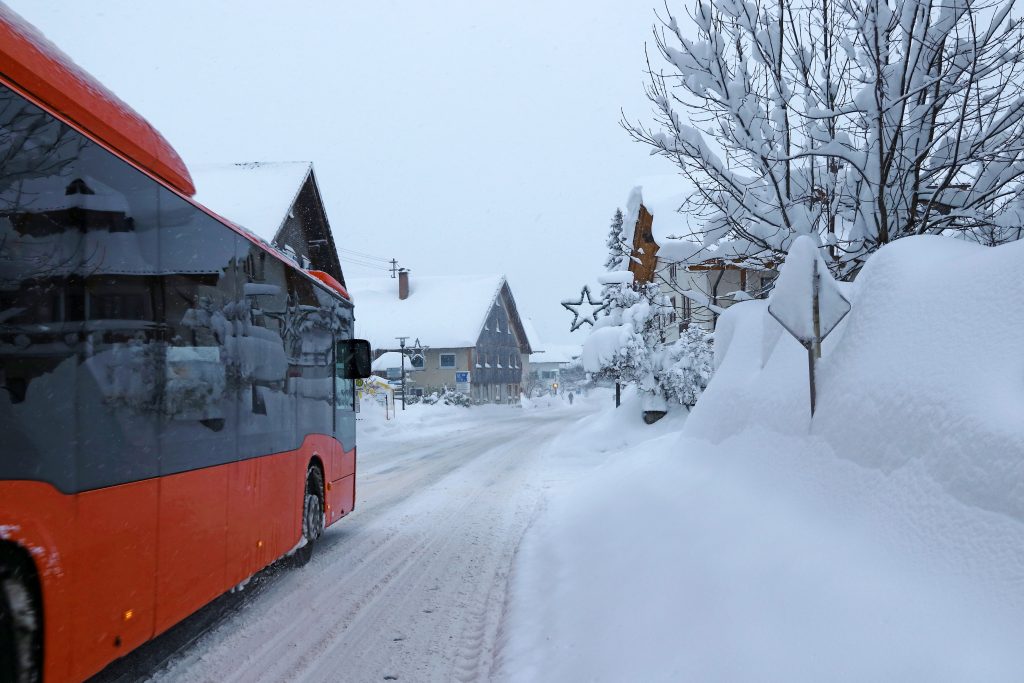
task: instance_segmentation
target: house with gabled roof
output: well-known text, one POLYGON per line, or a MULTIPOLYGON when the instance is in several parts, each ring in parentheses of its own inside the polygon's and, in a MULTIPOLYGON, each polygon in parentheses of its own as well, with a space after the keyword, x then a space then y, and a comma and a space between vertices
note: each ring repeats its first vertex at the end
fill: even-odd
POLYGON ((625 235, 632 234, 629 268, 638 284, 655 282, 665 296, 667 305, 663 312, 662 330, 667 341, 674 341, 692 324, 713 332, 719 313, 737 301, 766 296, 777 274, 772 263, 746 258, 744 244, 726 240, 709 248, 698 241, 695 232, 679 209, 687 198, 680 190, 679 177, 673 176, 648 176, 632 191, 627 208, 625 235))
POLYGON ((195 199, 224 218, 247 230, 283 253, 305 269, 326 272, 344 286, 345 280, 312 162, 257 162, 195 165, 191 169, 196 191, 195 199))
POLYGON ((369 340, 376 356, 399 348, 398 337, 406 337, 406 349, 412 347, 417 339, 424 349, 422 368, 411 369, 411 362, 406 362, 410 394, 426 394, 446 388, 463 392, 480 402, 510 403, 518 400, 523 382, 523 371, 532 349, 510 288, 504 276, 428 276, 412 278, 406 269, 396 277, 350 278, 348 287, 357 305, 356 334, 369 340))

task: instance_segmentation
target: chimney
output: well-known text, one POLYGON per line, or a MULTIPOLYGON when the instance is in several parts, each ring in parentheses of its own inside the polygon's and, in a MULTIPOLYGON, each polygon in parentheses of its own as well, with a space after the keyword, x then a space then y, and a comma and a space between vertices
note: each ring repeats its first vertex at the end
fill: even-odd
POLYGON ((409 269, 401 268, 398 273, 399 287, 399 299, 404 300, 408 298, 409 292, 409 269))

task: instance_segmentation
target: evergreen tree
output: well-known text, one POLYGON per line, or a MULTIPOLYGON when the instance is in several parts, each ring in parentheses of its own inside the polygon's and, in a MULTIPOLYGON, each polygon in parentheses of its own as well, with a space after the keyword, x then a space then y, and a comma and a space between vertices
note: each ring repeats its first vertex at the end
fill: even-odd
POLYGON ((628 256, 628 245, 624 238, 623 232, 624 218, 621 209, 617 208, 611 223, 608 237, 606 243, 609 252, 605 264, 606 271, 613 271, 624 270, 624 257, 628 256))

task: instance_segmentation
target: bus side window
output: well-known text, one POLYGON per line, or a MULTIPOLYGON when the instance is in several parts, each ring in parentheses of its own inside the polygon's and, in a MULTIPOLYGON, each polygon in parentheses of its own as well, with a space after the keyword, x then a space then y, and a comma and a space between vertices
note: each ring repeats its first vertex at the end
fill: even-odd
POLYGON ((245 458, 291 450, 299 446, 300 441, 297 434, 295 396, 290 387, 291 368, 290 357, 295 327, 294 308, 289 292, 285 266, 277 259, 268 256, 258 247, 239 237, 243 276, 237 314, 239 334, 235 353, 241 390, 239 428, 239 458, 245 458))
POLYGON ((292 307, 293 331, 288 341, 290 382, 296 398, 297 426, 301 434, 331 434, 333 430, 332 400, 333 396, 331 361, 331 352, 333 339, 331 311, 322 305, 319 288, 307 277, 296 271, 288 271, 289 300, 292 307))
POLYGON ((162 409, 164 420, 161 436, 161 474, 169 474, 230 462, 235 457, 238 404, 238 390, 233 378, 232 352, 234 347, 233 308, 237 297, 236 248, 234 235, 204 216, 201 220, 185 221, 181 215, 192 207, 168 193, 161 201, 160 268, 162 274, 166 348, 162 409))

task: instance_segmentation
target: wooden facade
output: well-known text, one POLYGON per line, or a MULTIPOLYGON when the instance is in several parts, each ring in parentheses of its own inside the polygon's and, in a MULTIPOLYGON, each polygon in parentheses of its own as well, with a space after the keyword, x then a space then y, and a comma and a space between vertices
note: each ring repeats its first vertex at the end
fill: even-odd
POLYGON ((634 274, 634 281, 637 285, 653 282, 658 263, 657 254, 659 247, 653 237, 653 216, 642 203, 639 209, 637 222, 634 226, 632 245, 630 256, 629 271, 634 274))
POLYGON ((311 167, 273 242, 281 248, 289 246, 300 260, 306 258, 311 264, 312 269, 325 271, 345 286, 342 269, 329 223, 313 170, 311 167))
POLYGON ((506 402, 518 399, 523 380, 523 366, 530 353, 530 349, 526 334, 507 283, 503 284, 487 315, 487 320, 474 348, 470 350, 472 373, 471 394, 474 399, 483 401, 506 402))

